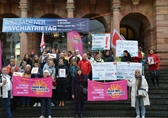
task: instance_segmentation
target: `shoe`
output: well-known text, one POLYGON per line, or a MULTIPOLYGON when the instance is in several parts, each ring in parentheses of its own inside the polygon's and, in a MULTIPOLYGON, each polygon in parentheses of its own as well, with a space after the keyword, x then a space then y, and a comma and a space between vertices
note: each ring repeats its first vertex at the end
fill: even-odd
POLYGON ((145 116, 142 116, 142 118, 145 118, 145 116))
POLYGON ((36 103, 32 106, 35 107, 37 106, 37 103, 36 103))
POLYGON ((37 103, 39 104, 36 106, 41 107, 41 103, 37 103))
POLYGON ((29 105, 26 106, 29 107, 29 105))
POLYGON ((44 116, 40 116, 39 118, 46 118, 44 116))
POLYGON ((23 107, 25 107, 24 103, 22 106, 23 107))
POLYGON ((62 101, 62 106, 65 106, 64 101, 62 101))
POLYGON ((78 114, 77 115, 76 113, 75 118, 78 118, 78 114))
POLYGON ((60 107, 62 105, 61 102, 61 100, 58 106, 60 107))
POLYGON ((136 118, 140 118, 139 114, 138 116, 137 114, 136 118))
POLYGON ((51 105, 53 108, 55 106, 52 102, 51 105))
POLYGON ((48 116, 48 118, 53 118, 50 116, 48 116))
POLYGON ((84 118, 83 117, 82 113, 80 118, 84 118))

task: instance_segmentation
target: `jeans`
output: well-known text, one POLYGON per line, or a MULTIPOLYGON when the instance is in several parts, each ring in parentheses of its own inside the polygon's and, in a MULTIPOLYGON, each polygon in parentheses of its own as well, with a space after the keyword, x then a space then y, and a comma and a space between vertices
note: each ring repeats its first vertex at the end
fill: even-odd
POLYGON ((80 105, 81 114, 83 114, 84 108, 84 102, 80 102, 82 103, 76 103, 75 106, 75 114, 78 114, 79 107, 80 105))
POLYGON ((51 98, 41 98, 41 104, 42 102, 41 111, 41 115, 44 116, 45 116, 46 103, 47 103, 48 115, 49 116, 51 116, 51 109, 52 111, 51 102, 51 98))
POLYGON ((8 91, 8 98, 3 98, 4 100, 5 107, 7 115, 7 118, 12 118, 12 115, 10 105, 11 93, 12 92, 8 91))
POLYGON ((31 98, 29 97, 22 97, 22 105, 30 105, 31 98))
POLYGON ((141 108, 141 115, 144 116, 145 116, 146 110, 144 105, 143 98, 142 97, 138 97, 137 95, 135 103, 136 114, 139 116, 140 116, 140 106, 141 108))

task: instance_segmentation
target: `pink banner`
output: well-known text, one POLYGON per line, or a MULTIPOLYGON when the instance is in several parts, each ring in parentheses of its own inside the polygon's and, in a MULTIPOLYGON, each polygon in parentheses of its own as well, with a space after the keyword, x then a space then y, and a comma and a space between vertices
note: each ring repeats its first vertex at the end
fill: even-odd
POLYGON ((88 80, 88 101, 106 101, 121 100, 127 100, 127 81, 125 80, 113 82, 100 82, 92 81, 88 80))
POLYGON ((45 78, 38 78, 40 79, 34 78, 27 78, 23 77, 13 76, 13 81, 12 88, 13 96, 23 96, 38 97, 52 97, 52 79, 51 77, 45 78))
POLYGON ((68 40, 70 40, 70 41, 72 45, 74 50, 79 50, 79 53, 82 57, 83 53, 83 43, 81 37, 79 33, 75 31, 72 31, 67 34, 68 40))

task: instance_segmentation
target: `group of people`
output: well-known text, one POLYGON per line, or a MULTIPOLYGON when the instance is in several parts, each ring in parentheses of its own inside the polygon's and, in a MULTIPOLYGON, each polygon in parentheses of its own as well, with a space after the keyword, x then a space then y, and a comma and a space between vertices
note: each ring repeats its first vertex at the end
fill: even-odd
MULTIPOLYGON (((12 105, 10 108, 10 99, 12 96, 12 76, 14 72, 23 72, 23 77, 32 78, 52 77, 53 81, 57 83, 57 87, 53 86, 53 94, 56 88, 56 90, 59 100, 58 107, 65 106, 65 102, 66 98, 65 96, 67 93, 68 99, 74 99, 75 107, 75 118, 78 118, 78 112, 79 106, 81 111, 80 113, 80 117, 83 118, 84 102, 87 96, 82 92, 82 88, 87 86, 87 80, 92 78, 92 63, 114 62, 114 59, 112 51, 108 50, 101 52, 100 50, 92 55, 90 52, 85 53, 82 55, 79 54, 79 50, 71 51, 65 52, 67 51, 61 51, 58 49, 46 47, 40 57, 32 50, 28 53, 25 54, 23 59, 18 67, 16 66, 14 58, 10 60, 10 64, 2 68, 2 73, 0 77, 0 95, 4 100, 7 116, 7 118, 12 118, 11 108, 13 112, 16 110, 17 102, 19 97, 14 96, 12 100, 12 105), (33 67, 37 67, 39 71, 35 74, 30 72, 33 67), (65 70, 64 76, 60 75, 60 70, 65 70)), ((127 50, 124 51, 122 57, 119 57, 117 61, 126 62, 133 62, 142 63, 142 65, 149 64, 149 71, 154 87, 155 85, 154 78, 156 78, 158 87, 159 85, 159 66, 160 60, 156 53, 155 55, 153 49, 149 50, 149 55, 146 57, 142 50, 141 46, 139 48, 138 57, 132 57, 127 50)), ((149 100, 148 96, 143 97, 139 97, 136 91, 141 88, 145 89, 145 91, 148 91, 148 85, 145 79, 143 70, 136 70, 135 75, 135 79, 130 79, 127 84, 132 87, 131 98, 132 107, 136 107, 137 118, 140 118, 140 113, 139 106, 141 106, 142 114, 142 118, 145 118, 145 109, 144 105, 149 105, 149 100), (143 72, 141 75, 140 72, 143 72), (146 100, 146 102, 143 101, 146 100)), ((51 118, 52 107, 50 107, 55 105, 52 102, 52 98, 34 98, 34 103, 33 107, 41 106, 41 114, 40 118, 45 118, 45 111, 46 105, 48 110, 48 118, 51 118)), ((22 103, 22 107, 29 107, 32 97, 21 97, 22 103)))

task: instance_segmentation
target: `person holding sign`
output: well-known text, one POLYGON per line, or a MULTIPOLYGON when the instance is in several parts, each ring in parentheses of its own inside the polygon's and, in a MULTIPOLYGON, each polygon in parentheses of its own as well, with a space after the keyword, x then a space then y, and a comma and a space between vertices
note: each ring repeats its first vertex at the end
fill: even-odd
POLYGON ((104 62, 104 61, 101 57, 101 53, 100 52, 96 52, 94 63, 100 62, 104 62))
POLYGON ((58 95, 60 102, 59 101, 59 106, 65 106, 64 102, 65 100, 65 94, 67 79, 66 81, 68 74, 68 69, 66 65, 64 65, 64 62, 62 58, 60 58, 58 64, 58 66, 56 68, 56 80, 57 78, 56 82, 57 80, 57 85, 58 95))
POLYGON ((125 55, 121 58, 121 62, 132 62, 132 59, 129 52, 126 50, 124 50, 123 54, 125 55))
POLYGON ((134 107, 135 107, 136 115, 137 115, 136 118, 140 118, 140 108, 138 107, 141 107, 141 117, 144 118, 145 118, 145 115, 146 111, 145 106, 150 105, 148 93, 148 84, 144 76, 141 75, 140 70, 135 70, 135 78, 131 79, 128 80, 127 83, 129 87, 132 87, 131 92, 131 106, 134 107))
POLYGON ((81 61, 78 62, 78 66, 81 68, 82 72, 82 73, 85 77, 86 80, 89 79, 89 75, 91 70, 91 65, 89 61, 87 59, 87 55, 88 54, 84 53, 81 61))
MULTIPOLYGON (((52 109, 51 105, 52 101, 51 103, 51 98, 49 97, 44 97, 46 98, 41 98, 42 105, 41 110, 41 116, 38 118, 45 118, 45 114, 46 106, 47 106, 48 114, 48 118, 51 118, 51 113, 52 109), (47 104, 48 105, 46 105, 46 104, 47 104)), ((44 70, 43 75, 44 78, 46 78, 50 76, 50 72, 48 70, 44 70)), ((53 77, 53 81, 56 81, 54 79, 53 77)))
POLYGON ((150 76, 152 80, 153 86, 155 86, 155 82, 154 78, 155 78, 157 82, 157 86, 159 87, 159 75, 160 77, 159 73, 160 63, 160 59, 157 54, 154 54, 154 50, 152 49, 149 50, 149 55, 147 57, 146 61, 149 67, 149 70, 148 68, 150 75, 150 76))
POLYGON ((110 54, 110 50, 106 50, 105 49, 103 58, 104 62, 114 62, 114 58, 112 54, 110 54))
POLYGON ((87 84, 87 80, 85 80, 84 75, 83 77, 82 72, 80 68, 78 69, 77 70, 77 71, 73 79, 72 84, 72 98, 74 99, 75 107, 75 118, 78 118, 78 110, 80 105, 81 115, 81 117, 79 118, 83 118, 84 102, 85 100, 86 102, 86 96, 87 95, 83 94, 83 90, 81 89, 86 88, 87 84))

